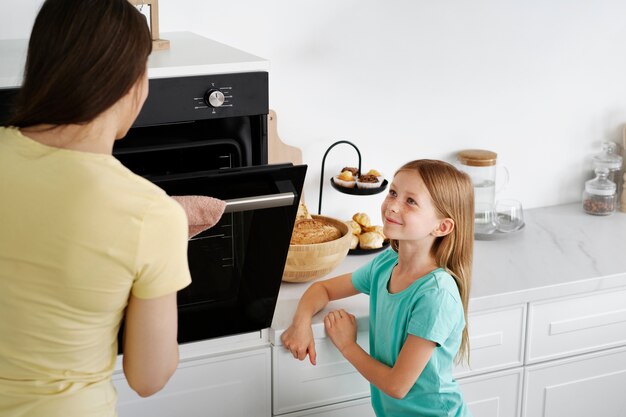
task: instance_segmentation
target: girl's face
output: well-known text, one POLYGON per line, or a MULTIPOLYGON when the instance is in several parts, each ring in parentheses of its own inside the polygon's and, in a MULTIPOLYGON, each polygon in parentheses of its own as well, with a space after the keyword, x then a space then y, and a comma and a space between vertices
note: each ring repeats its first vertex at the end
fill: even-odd
POLYGON ((420 175, 415 172, 405 171, 400 171, 395 176, 390 186, 388 194, 381 206, 384 233, 388 238, 400 241, 421 241, 425 239, 432 239, 437 235, 432 235, 438 228, 441 221, 432 202, 431 196, 420 175))

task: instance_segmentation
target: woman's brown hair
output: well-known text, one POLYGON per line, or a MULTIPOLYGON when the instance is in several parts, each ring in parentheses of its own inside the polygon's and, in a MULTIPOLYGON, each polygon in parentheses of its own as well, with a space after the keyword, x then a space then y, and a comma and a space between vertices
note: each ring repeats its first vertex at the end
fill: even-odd
POLYGON ((42 124, 58 125, 87 123, 109 108, 129 91, 146 70, 146 63, 152 47, 150 33, 144 16, 127 0, 45 0, 36 18, 29 42, 23 82, 15 103, 14 111, 8 124, 19 127, 26 127, 42 124))
MULTIPOLYGON (((444 269, 452 275, 456 282, 463 306, 466 324, 463 331, 461 343, 457 357, 457 362, 469 361, 469 339, 467 327, 468 315, 467 317, 471 278, 473 255, 474 227, 474 198, 473 187, 469 176, 448 163, 441 161, 424 159, 412 161, 402 166, 396 173, 403 171, 413 172, 419 175, 430 193, 434 206, 442 218, 449 218, 454 220, 454 227, 451 233, 437 238, 432 246, 432 253, 438 266, 444 269)), ((397 251, 399 242, 392 240, 392 247, 397 251)))

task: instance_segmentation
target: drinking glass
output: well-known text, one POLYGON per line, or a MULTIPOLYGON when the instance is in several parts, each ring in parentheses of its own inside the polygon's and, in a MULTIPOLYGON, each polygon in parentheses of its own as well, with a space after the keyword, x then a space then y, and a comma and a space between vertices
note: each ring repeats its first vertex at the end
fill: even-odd
POLYGON ((481 202, 476 203, 475 216, 474 230, 475 234, 490 234, 495 232, 496 228, 496 214, 495 209, 493 204, 481 202))
POLYGON ((522 227, 524 220, 522 206, 520 201, 512 199, 504 199, 496 201, 495 210, 495 224, 498 231, 506 233, 515 231, 522 227))

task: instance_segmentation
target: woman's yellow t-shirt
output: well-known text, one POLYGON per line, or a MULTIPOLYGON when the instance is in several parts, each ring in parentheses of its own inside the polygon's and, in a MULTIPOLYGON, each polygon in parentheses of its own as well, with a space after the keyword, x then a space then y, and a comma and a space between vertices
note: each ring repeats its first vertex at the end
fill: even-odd
POLYGON ((110 155, 81 152, 45 146, 24 136, 16 128, 0 128, 0 416, 82 416, 115 416, 116 395, 111 380, 117 352, 117 333, 130 292, 141 298, 153 298, 177 291, 191 283, 187 260, 187 220, 183 209, 160 188, 131 172, 110 155))

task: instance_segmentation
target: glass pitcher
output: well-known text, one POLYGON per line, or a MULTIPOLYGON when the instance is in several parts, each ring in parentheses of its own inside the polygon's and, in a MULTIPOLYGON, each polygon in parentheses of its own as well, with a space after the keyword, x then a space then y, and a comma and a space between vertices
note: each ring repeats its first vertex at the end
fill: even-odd
POLYGON ((496 189, 496 180, 498 168, 504 173, 503 178, 498 180, 498 192, 508 183, 509 176, 508 171, 505 167, 497 165, 497 153, 486 150, 471 149, 460 151, 457 155, 458 167, 470 176, 474 188, 475 210, 475 229, 476 233, 492 233, 495 229, 495 224, 491 224, 488 213, 492 211, 495 203, 496 189))

